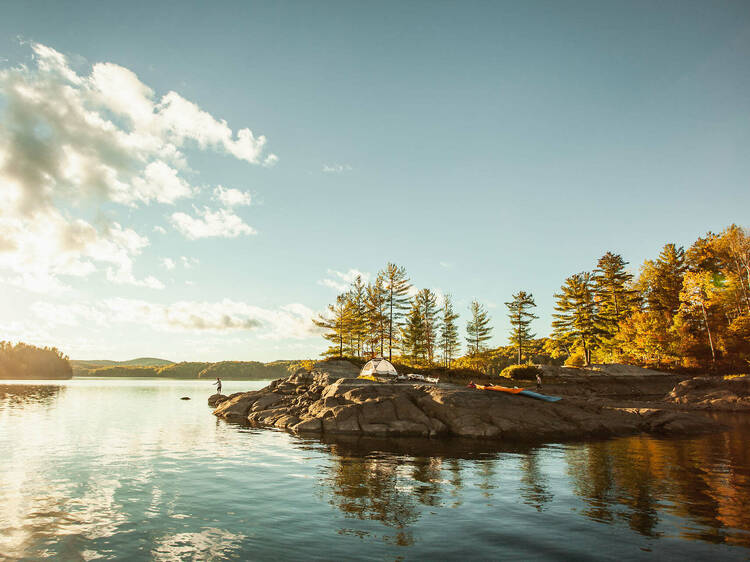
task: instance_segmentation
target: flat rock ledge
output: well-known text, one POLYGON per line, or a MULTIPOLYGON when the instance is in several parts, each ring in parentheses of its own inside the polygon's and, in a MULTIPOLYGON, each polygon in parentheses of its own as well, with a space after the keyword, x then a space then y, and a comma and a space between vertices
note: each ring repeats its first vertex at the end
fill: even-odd
POLYGON ((708 377, 697 377, 683 381, 676 386, 666 397, 666 401, 679 405, 708 410, 735 411, 750 411, 750 374, 745 376, 723 377, 718 376, 708 377))
POLYGON ((320 370, 300 371, 289 377, 277 380, 262 390, 235 394, 217 401, 215 415, 228 421, 259 427, 273 427, 301 434, 419 437, 453 436, 518 441, 568 440, 640 433, 683 434, 715 430, 720 426, 704 416, 673 411, 621 409, 568 399, 553 404, 520 396, 463 388, 449 388, 403 383, 385 384, 356 379, 357 368, 352 365, 348 370, 327 361, 320 370))

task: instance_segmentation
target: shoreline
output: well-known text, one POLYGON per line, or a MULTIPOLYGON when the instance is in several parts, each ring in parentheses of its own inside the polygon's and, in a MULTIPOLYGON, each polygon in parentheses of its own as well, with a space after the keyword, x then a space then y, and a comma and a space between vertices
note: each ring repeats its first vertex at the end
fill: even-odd
MULTIPOLYGON (((225 396, 216 394, 209 399, 209 405, 215 406, 214 415, 226 420, 255 427, 283 429, 295 434, 327 437, 340 435, 387 438, 399 437, 464 437, 502 442, 542 442, 576 440, 638 434, 685 435, 722 430, 722 425, 695 411, 700 410, 649 398, 661 395, 662 386, 674 387, 674 376, 668 375, 625 379, 633 392, 622 393, 623 378, 606 377, 593 385, 603 388, 591 388, 592 380, 545 384, 543 392, 561 395, 562 401, 551 403, 502 393, 469 389, 444 383, 435 386, 403 383, 376 383, 357 379, 358 367, 345 361, 325 361, 317 364, 312 371, 300 371, 288 377, 275 380, 264 389, 225 396), (639 384, 652 385, 659 380, 658 392, 645 393, 639 384)), ((526 381, 515 381, 520 386, 526 381)))

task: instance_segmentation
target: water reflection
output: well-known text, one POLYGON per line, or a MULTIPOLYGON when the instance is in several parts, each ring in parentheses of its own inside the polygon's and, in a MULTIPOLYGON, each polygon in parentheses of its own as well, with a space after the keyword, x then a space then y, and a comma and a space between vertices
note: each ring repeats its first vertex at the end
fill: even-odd
POLYGON ((522 472, 521 481, 523 484, 520 489, 519 492, 525 503, 541 511, 545 509, 546 504, 550 502, 554 497, 549 485, 547 477, 541 467, 541 453, 539 449, 535 449, 521 457, 520 467, 522 472))
POLYGON ((582 504, 570 508, 597 524, 617 525, 624 523, 634 532, 651 539, 669 536, 750 547, 750 513, 746 508, 750 503, 750 449, 746 446, 750 431, 750 417, 735 416, 727 421, 733 429, 725 433, 686 439, 659 439, 643 436, 552 447, 515 447, 499 452, 487 444, 459 440, 434 442, 424 440, 341 438, 328 445, 333 458, 330 477, 323 480, 333 504, 348 516, 378 521, 389 527, 404 529, 413 524, 430 508, 457 509, 465 503, 467 481, 490 505, 507 497, 509 488, 525 504, 540 512, 549 509, 562 485, 569 486, 582 504), (549 477, 559 464, 563 467, 564 484, 549 477), (675 527, 674 517, 684 522, 675 527), (431 448, 432 454, 427 456, 425 448, 431 448))
POLYGON ((372 558, 458 558, 471 552, 476 558, 529 557, 584 558, 609 547, 613 557, 633 558, 632 548, 649 548, 670 555, 740 557, 749 551, 728 546, 750 547, 750 447, 750 416, 731 416, 729 432, 677 441, 640 437, 566 445, 498 447, 496 443, 472 440, 376 439, 369 438, 301 439, 282 432, 242 428, 212 418, 199 394, 205 390, 193 381, 68 382, 51 384, 2 384, 0 392, 0 558, 123 559, 270 559, 289 557, 292 541, 298 558, 344 559, 365 551, 372 558), (580 536, 581 541, 565 541, 570 535, 580 536), (195 400, 179 401, 187 393, 195 400))
POLYGON ((8 409, 12 406, 24 405, 25 404, 51 405, 59 396, 64 387, 57 385, 21 384, 0 384, 0 410, 8 409))
POLYGON ((569 447, 566 453, 566 460, 575 492, 585 500, 587 507, 581 513, 597 521, 608 522, 623 518, 632 529, 645 536, 654 537, 664 534, 660 527, 666 516, 677 516, 691 523, 682 528, 680 535, 685 538, 750 546, 750 513, 745 509, 750 503, 750 454, 747 446, 748 426, 742 423, 743 417, 735 417, 734 430, 721 434, 690 439, 661 440, 645 437, 636 437, 569 447))

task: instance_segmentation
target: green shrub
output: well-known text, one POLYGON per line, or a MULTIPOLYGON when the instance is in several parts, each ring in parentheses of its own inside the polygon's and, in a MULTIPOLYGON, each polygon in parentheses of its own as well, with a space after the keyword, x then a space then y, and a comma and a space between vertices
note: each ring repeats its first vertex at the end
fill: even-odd
POLYGON ((507 367, 501 372, 500 376, 511 379, 522 380, 534 380, 538 374, 542 375, 542 370, 538 367, 534 365, 512 365, 507 367))
POLYGON ((574 367, 583 367, 585 364, 585 359, 584 354, 582 349, 577 349, 565 360, 564 364, 565 366, 574 367))

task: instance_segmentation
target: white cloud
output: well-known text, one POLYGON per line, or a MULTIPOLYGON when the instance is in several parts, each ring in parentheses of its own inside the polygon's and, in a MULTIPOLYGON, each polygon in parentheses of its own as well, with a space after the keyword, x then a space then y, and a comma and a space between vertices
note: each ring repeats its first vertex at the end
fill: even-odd
POLYGON ((125 203, 134 200, 147 203, 151 200, 155 200, 161 203, 171 203, 183 197, 191 197, 196 190, 189 185, 186 181, 178 176, 178 171, 162 161, 157 161, 147 164, 142 176, 134 178, 130 187, 132 193, 122 198, 125 203))
MULTIPOLYGON (((268 165, 276 161, 275 155, 265 155, 266 138, 246 128, 234 132, 224 120, 218 119, 173 91, 159 97, 130 70, 112 63, 95 63, 88 74, 74 72, 64 55, 42 44, 32 44, 34 63, 0 71, 0 279, 32 289, 61 291, 66 287, 63 276, 87 276, 102 270, 110 281, 155 288, 164 287, 155 277, 137 278, 133 272, 134 260, 149 243, 147 238, 115 222, 95 226, 73 212, 91 200, 133 206, 154 203, 170 204, 194 196, 197 191, 181 174, 189 170, 182 148, 189 145, 223 152, 253 164, 268 165)), ((255 231, 229 210, 213 212, 205 208, 197 219, 181 213, 175 221, 197 237, 248 234, 255 231)), ((164 233, 163 227, 155 226, 154 231, 164 233)))
POLYGON ((200 262, 197 258, 182 256, 180 257, 181 261, 185 269, 190 269, 195 266, 199 264, 200 262))
POLYGON ((121 284, 126 283, 156 288, 161 284, 153 278, 142 280, 137 279, 133 273, 134 260, 149 243, 148 239, 116 222, 96 228, 81 219, 71 220, 55 209, 50 209, 42 215, 36 214, 37 220, 27 220, 23 217, 0 215, 0 229, 6 241, 5 251, 0 250, 0 270, 5 272, 4 281, 32 291, 59 293, 68 287, 60 280, 59 276, 76 277, 86 277, 102 267, 110 281, 121 284))
POLYGON ((173 225, 179 232, 189 239, 195 239, 211 237, 233 238, 242 235, 249 235, 256 234, 256 231, 231 210, 227 209, 220 209, 213 211, 205 206, 202 210, 195 207, 196 217, 180 212, 173 213, 170 218, 173 225))
POLYGON ((226 207, 241 206, 246 206, 251 204, 251 196, 249 192, 245 192, 237 189, 229 188, 225 188, 220 185, 213 190, 214 198, 220 202, 226 207))
POLYGON ((357 276, 361 276, 363 282, 366 283, 369 281, 370 275, 353 268, 352 268, 345 272, 341 272, 333 269, 328 269, 327 273, 329 277, 323 279, 317 282, 318 284, 332 288, 340 292, 344 292, 349 290, 351 283, 355 280, 357 276))
POLYGON ((106 314, 98 308, 83 303, 61 304, 55 304, 44 302, 36 302, 31 305, 31 311, 48 325, 55 326, 67 326, 71 327, 80 325, 82 321, 89 325, 104 325, 106 320, 106 314))
POLYGON ((277 155, 273 154, 268 155, 263 162, 263 166, 266 167, 272 167, 277 163, 279 159, 277 155))
POLYGON ((325 164, 322 168, 322 172, 325 173, 340 174, 352 170, 351 166, 347 164, 330 164, 332 165, 325 164))
POLYGON ((176 264, 173 259, 167 258, 163 258, 161 261, 163 267, 168 270, 172 270, 176 268, 176 264))
POLYGON ((259 307, 243 302, 226 299, 214 302, 182 301, 166 304, 123 298, 106 299, 95 305, 81 303, 73 305, 38 302, 32 306, 32 312, 52 326, 58 325, 69 326, 79 325, 83 322, 100 324, 119 323, 146 325, 158 330, 172 332, 210 332, 223 333, 243 331, 252 331, 266 339, 302 339, 315 336, 317 332, 311 320, 315 312, 302 304, 294 303, 271 309, 259 307))
POLYGON ((156 225, 158 226, 154 226, 153 231, 162 234, 166 234, 166 228, 165 230, 162 226, 156 225))

